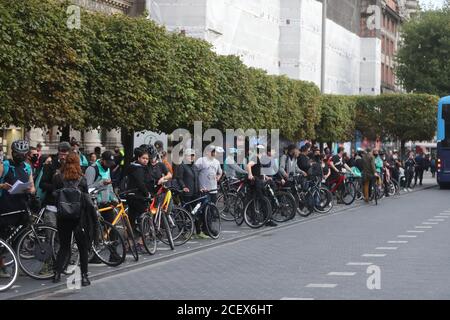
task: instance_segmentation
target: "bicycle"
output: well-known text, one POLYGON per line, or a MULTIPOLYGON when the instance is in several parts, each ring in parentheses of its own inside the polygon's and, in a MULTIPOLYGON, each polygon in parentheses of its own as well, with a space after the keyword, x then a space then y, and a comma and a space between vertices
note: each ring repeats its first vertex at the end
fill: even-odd
POLYGON ((54 267, 56 260, 56 254, 58 250, 59 240, 57 233, 57 229, 51 226, 43 224, 34 224, 31 212, 27 204, 26 209, 2 214, 4 216, 23 214, 27 216, 27 225, 9 226, 4 241, 16 250, 18 264, 23 272, 34 279, 43 280, 47 280, 53 278, 54 267))
POLYGON ((238 187, 242 180, 235 178, 237 179, 230 179, 224 175, 221 179, 219 186, 219 193, 217 198, 216 205, 218 208, 222 219, 226 221, 235 221, 235 215, 234 206, 237 200, 238 195, 237 194, 238 187))
POLYGON ((260 228, 268 222, 271 217, 272 213, 272 208, 270 200, 264 195, 258 196, 256 194, 253 190, 253 196, 249 197, 245 197, 247 201, 245 205, 243 214, 245 223, 251 228, 255 229, 260 228))
POLYGON ((18 275, 19 266, 17 257, 14 251, 7 242, 0 238, 0 261, 3 261, 4 265, 0 269, 5 273, 0 279, 0 292, 5 291, 11 287, 12 287, 16 280, 18 275))
MULTIPOLYGON (((296 204, 294 196, 290 192, 286 191, 291 189, 288 187, 279 187, 279 189, 275 191, 270 182, 266 182, 265 187, 265 193, 271 202, 272 210, 272 219, 277 222, 283 223, 288 221, 294 218, 296 213, 296 204)), ((282 182, 277 182, 280 184, 282 182)))
POLYGON ((133 257, 135 261, 139 261, 139 255, 134 233, 132 228, 128 214, 128 207, 125 207, 126 199, 124 199, 124 196, 129 194, 134 191, 128 191, 122 193, 118 195, 119 203, 117 204, 113 204, 109 206, 97 209, 99 213, 105 213, 111 211, 113 211, 115 215, 111 225, 117 228, 121 234, 123 234, 127 244, 127 251, 129 250, 133 257))
POLYGON ((201 196, 193 200, 186 202, 182 204, 182 208, 186 210, 196 219, 203 219, 203 224, 206 230, 207 235, 213 239, 218 239, 221 233, 221 216, 219 210, 215 204, 211 202, 210 197, 211 193, 218 190, 204 191, 201 196), (200 215, 201 212, 204 215, 200 215), (196 205, 193 207, 194 203, 196 205))
POLYGON ((101 189, 91 189, 90 194, 94 204, 97 209, 98 222, 98 239, 92 245, 89 261, 94 255, 106 265, 115 267, 118 266, 124 262, 126 258, 125 242, 118 229, 103 218, 98 209, 97 200, 97 194, 103 190, 101 189))
POLYGON ((158 190, 151 203, 148 211, 153 215, 153 221, 155 229, 156 237, 161 241, 167 245, 173 250, 175 249, 175 245, 172 234, 171 226, 175 226, 175 224, 170 217, 170 213, 172 209, 173 205, 172 196, 172 192, 164 185, 165 181, 158 190), (165 229, 164 233, 162 229, 165 229))
POLYGON ((354 201, 356 197, 356 190, 355 185, 351 181, 346 178, 345 174, 340 173, 340 178, 330 180, 328 184, 330 192, 335 195, 337 199, 346 205, 351 205, 354 201))

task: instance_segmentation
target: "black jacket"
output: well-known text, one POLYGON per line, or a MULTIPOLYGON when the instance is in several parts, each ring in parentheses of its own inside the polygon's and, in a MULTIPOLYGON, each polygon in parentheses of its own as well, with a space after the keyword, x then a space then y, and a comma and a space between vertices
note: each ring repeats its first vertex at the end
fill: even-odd
MULTIPOLYGON (((94 205, 88 192, 88 187, 86 179, 82 177, 78 187, 82 193, 83 197, 82 202, 82 212, 79 223, 79 228, 82 228, 88 239, 89 244, 98 240, 98 222, 97 211, 94 205)), ((64 187, 63 181, 61 175, 57 174, 54 175, 52 180, 53 188, 55 191, 64 187)))
POLYGON ((192 196, 198 194, 199 188, 199 182, 198 178, 199 172, 198 168, 194 165, 191 165, 183 163, 177 167, 175 175, 176 180, 180 189, 187 187, 190 191, 187 193, 182 193, 187 196, 192 196))
POLYGON ((44 205, 55 205, 55 199, 53 193, 55 191, 54 187, 53 180, 55 174, 61 167, 60 163, 57 156, 52 156, 52 163, 43 165, 43 174, 39 186, 42 190, 46 192, 46 196, 44 200, 44 205))
POLYGON ((147 198, 151 190, 153 189, 151 185, 153 181, 148 167, 135 163, 133 163, 127 168, 128 184, 127 188, 130 190, 137 189, 137 191, 133 197, 139 199, 143 199, 147 198))

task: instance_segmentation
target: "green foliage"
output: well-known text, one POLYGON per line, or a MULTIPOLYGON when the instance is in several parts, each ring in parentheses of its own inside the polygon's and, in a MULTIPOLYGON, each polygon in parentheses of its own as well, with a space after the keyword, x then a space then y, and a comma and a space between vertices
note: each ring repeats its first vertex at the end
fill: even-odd
POLYGON ((34 0, 20 1, 0 0, 0 125, 8 125, 13 124, 24 127, 62 125, 70 123, 79 128, 83 125, 83 118, 84 90, 85 80, 81 72, 84 63, 83 59, 78 53, 85 45, 84 39, 73 33, 66 26, 67 17, 60 2, 34 0))
POLYGON ((320 100, 320 104, 321 120, 317 127, 317 140, 321 142, 336 141, 350 141, 354 135, 355 123, 355 112, 356 110, 355 105, 356 103, 354 97, 335 95, 323 95, 320 100))
POLYGON ((450 95, 450 6, 441 10, 429 11, 422 12, 417 16, 406 23, 402 28, 403 43, 397 55, 397 74, 400 81, 407 90, 419 93, 425 93, 439 95, 440 97, 450 95))
MULTIPOLYGON (((70 30, 67 26, 67 3, 57 0, 32 0, 22 1, 0 0, 0 126, 14 125, 27 127, 60 126, 70 125, 76 128, 120 128, 130 136, 132 132, 147 129, 169 133, 177 128, 191 128, 194 121, 202 120, 204 128, 210 126, 220 129, 279 129, 282 136, 290 140, 315 139, 322 142, 351 140, 356 128, 369 138, 383 137, 405 140, 427 140, 434 135, 437 97, 427 95, 340 96, 334 95, 322 95, 315 84, 267 74, 264 70, 246 67, 237 56, 219 56, 211 50, 211 45, 205 41, 171 33, 143 17, 133 18, 121 15, 110 16, 82 11, 81 29, 70 30)), ((431 75, 423 77, 427 83, 417 90, 430 90, 436 87, 436 92, 448 90, 450 73, 449 66, 432 59, 427 66, 414 60, 414 67, 406 64, 407 68, 417 67, 441 72, 440 78, 431 75)), ((434 42, 423 42, 426 49, 420 54, 447 54, 448 34, 443 38, 436 24, 431 35, 434 42), (434 41, 441 44, 437 50, 434 41)), ((407 43, 413 43, 414 37, 406 34, 407 43)), ((414 23, 406 29, 414 29, 414 23)), ((432 19, 423 16, 421 20, 432 19)))

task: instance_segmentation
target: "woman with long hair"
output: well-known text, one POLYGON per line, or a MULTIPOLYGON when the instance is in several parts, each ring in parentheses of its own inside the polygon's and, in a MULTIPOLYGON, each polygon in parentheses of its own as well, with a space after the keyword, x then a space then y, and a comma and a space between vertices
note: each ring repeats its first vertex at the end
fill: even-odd
MULTIPOLYGON (((60 244, 60 248, 57 255, 55 272, 53 280, 54 283, 60 282, 62 273, 64 272, 65 265, 71 253, 71 241, 73 232, 79 250, 82 279, 82 286, 91 285, 88 276, 88 261, 89 239, 88 231, 83 225, 83 215, 86 215, 86 210, 82 207, 79 217, 70 219, 61 215, 59 211, 57 214, 57 227, 60 244)), ((60 170, 54 175, 53 180, 54 190, 60 190, 66 188, 76 188, 83 193, 88 193, 88 187, 80 165, 80 158, 76 152, 70 152, 60 170)), ((84 196, 79 199, 82 203, 84 196)))

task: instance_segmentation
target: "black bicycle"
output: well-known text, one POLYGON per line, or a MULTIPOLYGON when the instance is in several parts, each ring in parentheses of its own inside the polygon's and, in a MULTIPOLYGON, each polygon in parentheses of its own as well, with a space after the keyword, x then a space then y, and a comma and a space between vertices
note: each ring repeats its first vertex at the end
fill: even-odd
POLYGON ((218 190, 212 190, 210 191, 202 192, 202 195, 198 198, 188 202, 182 204, 182 208, 186 210, 196 219, 201 219, 206 230, 205 229, 207 235, 214 239, 218 239, 221 233, 221 216, 219 210, 215 204, 211 201, 210 196, 211 193, 218 190))
MULTIPOLYGON (((25 215, 24 219, 27 223, 16 226, 9 226, 5 232, 6 235, 5 242, 15 249, 18 263, 22 271, 29 276, 35 279, 42 280, 47 280, 53 277, 56 260, 56 256, 59 249, 59 239, 57 233, 57 229, 51 226, 43 224, 34 224, 34 220, 30 209, 27 203, 26 209, 2 214, 2 217, 21 215, 25 215)), ((12 261, 6 261, 7 264, 12 261)))

